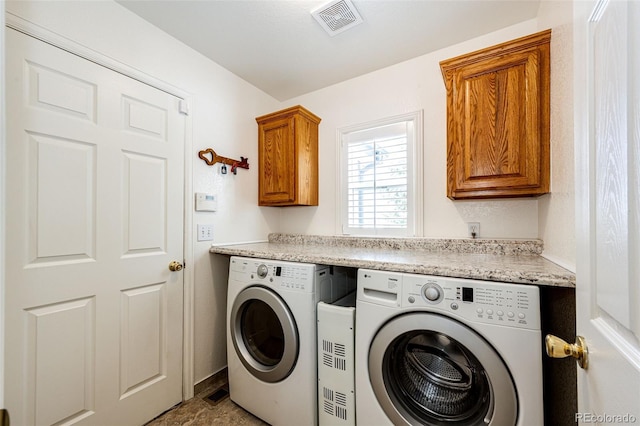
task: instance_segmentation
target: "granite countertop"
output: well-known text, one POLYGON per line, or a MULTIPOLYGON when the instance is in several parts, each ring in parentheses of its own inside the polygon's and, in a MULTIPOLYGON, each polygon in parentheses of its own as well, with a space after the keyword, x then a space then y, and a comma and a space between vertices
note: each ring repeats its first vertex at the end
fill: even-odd
POLYGON ((210 252, 219 254, 360 268, 495 281, 563 287, 575 287, 575 274, 540 256, 543 247, 541 240, 470 239, 390 238, 367 238, 332 236, 314 236, 294 234, 270 234, 268 242, 212 246, 210 252))

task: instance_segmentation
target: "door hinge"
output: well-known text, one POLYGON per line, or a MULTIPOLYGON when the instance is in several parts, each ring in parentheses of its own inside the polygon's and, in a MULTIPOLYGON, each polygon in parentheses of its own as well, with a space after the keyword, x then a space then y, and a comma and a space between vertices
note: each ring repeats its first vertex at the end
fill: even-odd
POLYGON ((183 99, 180 99, 179 102, 179 112, 184 115, 188 116, 189 114, 189 105, 187 101, 183 99))

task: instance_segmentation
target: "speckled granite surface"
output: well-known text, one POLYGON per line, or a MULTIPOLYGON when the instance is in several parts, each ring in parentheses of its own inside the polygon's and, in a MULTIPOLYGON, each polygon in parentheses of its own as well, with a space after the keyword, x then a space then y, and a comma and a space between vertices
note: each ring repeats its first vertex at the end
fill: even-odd
POLYGON ((269 234, 269 243, 303 245, 321 245, 327 247, 334 247, 399 250, 417 250, 456 253, 498 254, 523 255, 538 255, 542 253, 543 245, 542 240, 475 239, 445 239, 423 238, 383 238, 367 237, 311 235, 295 234, 269 234))
POLYGON ((312 263, 422 274, 550 286, 575 287, 575 274, 547 260, 539 255, 542 251, 542 242, 538 240, 431 239, 425 238, 400 239, 394 238, 366 238, 331 236, 313 236, 293 234, 270 234, 269 242, 218 246, 212 246, 211 253, 278 260, 312 263))

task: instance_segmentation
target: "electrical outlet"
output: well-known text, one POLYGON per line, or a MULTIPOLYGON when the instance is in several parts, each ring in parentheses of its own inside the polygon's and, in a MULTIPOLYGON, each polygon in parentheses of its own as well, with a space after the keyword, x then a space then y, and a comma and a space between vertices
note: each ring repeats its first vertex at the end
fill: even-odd
POLYGON ((480 223, 478 222, 469 222, 467 223, 468 227, 468 236, 472 238, 479 238, 480 234, 480 223))
POLYGON ((197 241, 209 241, 213 240, 213 225, 209 224, 198 224, 197 227, 197 241))

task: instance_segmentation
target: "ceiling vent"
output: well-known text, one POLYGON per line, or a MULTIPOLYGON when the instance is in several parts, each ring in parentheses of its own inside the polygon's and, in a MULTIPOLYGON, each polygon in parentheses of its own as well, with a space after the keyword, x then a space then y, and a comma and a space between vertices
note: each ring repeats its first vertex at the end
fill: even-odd
POLYGON ((323 5, 310 13, 320 24, 330 36, 334 36, 355 26, 363 22, 363 20, 350 0, 337 0, 323 5))

